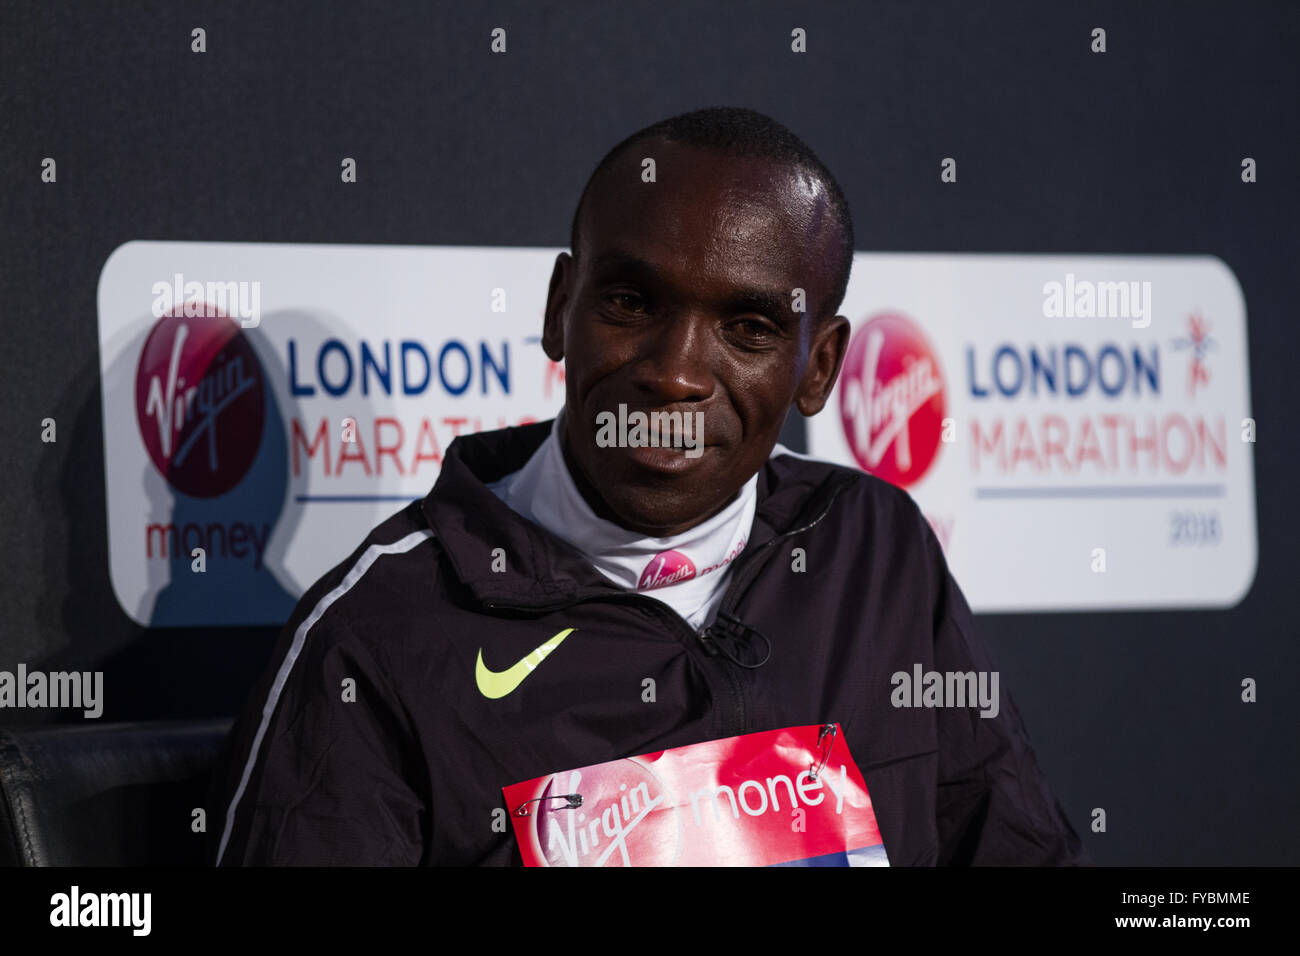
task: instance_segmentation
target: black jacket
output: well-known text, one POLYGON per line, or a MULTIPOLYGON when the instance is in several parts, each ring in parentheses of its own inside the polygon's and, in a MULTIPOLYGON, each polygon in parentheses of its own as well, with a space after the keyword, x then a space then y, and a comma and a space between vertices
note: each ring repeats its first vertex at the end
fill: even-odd
POLYGON ((550 773, 697 742, 789 726, 838 722, 867 784, 891 865, 1084 863, 1082 847, 1037 766, 1019 715, 1005 688, 997 717, 979 717, 978 708, 894 707, 892 673, 986 671, 993 667, 974 634, 971 613, 922 514, 906 492, 860 471, 790 455, 771 457, 760 471, 755 521, 713 625, 699 634, 666 604, 616 587, 567 544, 510 510, 485 485, 520 468, 551 431, 545 423, 456 438, 431 493, 380 524, 355 552, 306 592, 279 638, 269 666, 232 732, 215 776, 211 839, 218 864, 507 864, 519 860, 514 836, 503 822, 503 786, 550 773), (477 661, 499 673, 570 627, 568 637, 508 694, 489 700, 476 685, 477 661), (645 678, 654 679, 654 702, 644 699, 645 678))

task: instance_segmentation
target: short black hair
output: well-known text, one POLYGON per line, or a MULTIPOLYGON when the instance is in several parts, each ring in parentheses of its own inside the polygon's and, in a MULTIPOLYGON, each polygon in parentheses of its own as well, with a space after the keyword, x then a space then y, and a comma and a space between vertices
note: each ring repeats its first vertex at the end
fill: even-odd
POLYGON ((854 250, 853 223, 847 199, 835 178, 810 147, 784 126, 769 116, 750 109, 737 107, 711 107, 674 116, 637 131, 614 146, 604 157, 588 179, 574 213, 571 229, 571 253, 576 259, 579 247, 579 224, 584 204, 595 180, 629 148, 643 141, 660 138, 693 146, 712 149, 727 155, 767 159, 810 172, 828 190, 839 229, 835 282, 831 297, 822 310, 823 315, 833 315, 842 303, 848 284, 854 250))

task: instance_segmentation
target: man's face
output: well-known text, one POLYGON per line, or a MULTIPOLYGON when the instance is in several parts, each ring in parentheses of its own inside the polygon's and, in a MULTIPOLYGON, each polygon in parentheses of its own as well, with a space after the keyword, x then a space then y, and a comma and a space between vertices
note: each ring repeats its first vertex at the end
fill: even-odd
POLYGON ((548 296, 543 344, 549 358, 566 362, 565 455, 582 495, 600 516, 648 536, 663 537, 685 531, 721 510, 770 455, 792 403, 806 416, 820 411, 839 371, 850 327, 844 316, 816 317, 833 289, 836 234, 828 192, 808 174, 763 160, 731 158, 715 152, 660 140, 634 145, 592 185, 583 214, 577 260, 562 252, 557 259, 548 296), (702 453, 672 448, 601 447, 597 441, 599 414, 618 415, 620 403, 632 411, 702 414, 702 453), (641 182, 641 159, 655 158, 657 183, 641 182), (805 290, 804 312, 796 311, 795 289, 805 290))

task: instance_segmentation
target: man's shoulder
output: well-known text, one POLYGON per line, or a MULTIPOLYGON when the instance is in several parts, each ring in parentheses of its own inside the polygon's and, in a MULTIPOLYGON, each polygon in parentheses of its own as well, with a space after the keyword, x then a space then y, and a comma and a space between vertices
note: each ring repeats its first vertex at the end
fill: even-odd
POLYGON ((416 597, 427 599, 432 582, 435 536, 416 499, 376 525, 350 553, 316 581, 302 596, 288 623, 296 628, 306 622, 309 627, 329 615, 330 622, 373 616, 374 612, 416 597))
POLYGON ((907 490, 862 470, 791 450, 778 443, 767 462, 770 486, 800 486, 806 495, 821 495, 833 498, 832 513, 856 512, 882 520, 888 518, 910 522, 923 518, 920 508, 907 490))

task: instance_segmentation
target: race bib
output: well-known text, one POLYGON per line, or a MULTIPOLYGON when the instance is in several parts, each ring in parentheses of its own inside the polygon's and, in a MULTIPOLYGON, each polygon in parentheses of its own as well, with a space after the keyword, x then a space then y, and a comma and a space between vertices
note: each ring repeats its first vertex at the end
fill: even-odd
POLYGON ((866 785, 836 723, 788 728, 716 740, 554 773, 503 788, 525 866, 776 866, 888 866, 888 861, 866 785))

